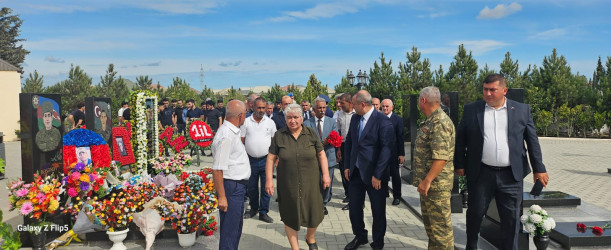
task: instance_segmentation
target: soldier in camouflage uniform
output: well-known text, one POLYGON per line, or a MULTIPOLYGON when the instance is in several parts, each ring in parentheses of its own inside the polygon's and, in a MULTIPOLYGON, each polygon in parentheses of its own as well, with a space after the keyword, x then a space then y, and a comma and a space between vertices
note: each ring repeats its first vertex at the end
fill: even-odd
POLYGON ((413 185, 417 187, 420 194, 421 207, 423 220, 427 234, 429 238, 428 249, 454 249, 454 240, 451 219, 450 196, 453 183, 454 170, 453 163, 455 140, 455 128, 451 120, 440 107, 440 94, 438 89, 434 87, 426 87, 421 91, 418 104, 422 113, 427 117, 419 126, 413 157, 413 168, 414 174, 413 185))
POLYGON ((58 148, 61 137, 59 130, 52 125, 53 119, 53 111, 54 113, 53 105, 48 101, 44 101, 41 106, 41 110, 43 123, 43 127, 36 133, 35 141, 40 150, 44 152, 48 152, 54 150, 58 148))

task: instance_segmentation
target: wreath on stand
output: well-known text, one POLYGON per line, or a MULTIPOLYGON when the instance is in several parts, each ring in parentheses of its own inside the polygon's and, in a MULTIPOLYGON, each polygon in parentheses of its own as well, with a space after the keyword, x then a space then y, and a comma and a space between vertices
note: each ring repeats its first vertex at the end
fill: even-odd
MULTIPOLYGON (((187 138, 189 142, 189 146, 192 148, 201 149, 202 151, 211 149, 211 145, 215 134, 212 130, 208 124, 200 120, 194 120, 188 122, 186 127, 188 128, 189 135, 187 138)), ((200 161, 200 154, 197 154, 197 164, 199 167, 200 161)))

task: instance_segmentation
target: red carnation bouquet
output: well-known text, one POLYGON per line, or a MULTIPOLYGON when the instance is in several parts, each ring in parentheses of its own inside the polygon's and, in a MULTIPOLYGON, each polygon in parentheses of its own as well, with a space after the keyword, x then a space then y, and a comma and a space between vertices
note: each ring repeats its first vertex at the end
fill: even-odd
POLYGON ((343 138, 343 137, 339 135, 336 131, 333 130, 326 139, 326 142, 331 145, 337 148, 339 148, 341 145, 343 138))

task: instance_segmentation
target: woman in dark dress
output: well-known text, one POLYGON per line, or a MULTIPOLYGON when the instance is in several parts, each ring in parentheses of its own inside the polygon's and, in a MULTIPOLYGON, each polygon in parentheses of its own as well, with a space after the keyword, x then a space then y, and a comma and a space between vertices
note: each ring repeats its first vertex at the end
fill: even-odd
POLYGON ((317 228, 324 218, 321 190, 321 175, 323 188, 329 187, 330 181, 326 156, 321 143, 313 129, 303 126, 303 113, 300 106, 296 104, 289 104, 284 112, 287 126, 277 131, 272 139, 266 164, 266 191, 272 196, 274 192, 274 186, 272 177, 275 159, 279 160, 277 173, 278 199, 280 216, 285 225, 285 231, 292 249, 299 249, 297 233, 302 225, 307 227, 306 242, 310 249, 318 249, 314 237, 317 228))

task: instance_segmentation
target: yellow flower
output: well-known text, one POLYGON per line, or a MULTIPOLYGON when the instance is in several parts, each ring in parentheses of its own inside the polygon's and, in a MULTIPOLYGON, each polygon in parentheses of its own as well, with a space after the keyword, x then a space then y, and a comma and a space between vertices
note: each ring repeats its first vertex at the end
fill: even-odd
POLYGON ((120 214, 122 212, 118 209, 115 209, 113 212, 116 214, 120 214))
POLYGON ((108 231, 113 232, 114 232, 114 228, 110 227, 108 230, 108 231))
POLYGON ((44 185, 42 189, 43 191, 43 192, 47 193, 51 191, 52 187, 49 185, 44 185))
POLYGON ((82 174, 79 179, 80 181, 85 182, 90 182, 90 179, 88 174, 82 174))
POLYGON ((59 202, 57 200, 53 199, 49 202, 49 205, 48 210, 52 212, 58 209, 59 207, 59 202))

